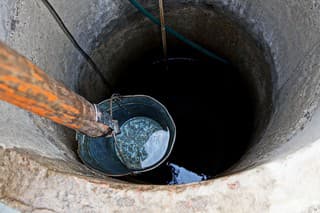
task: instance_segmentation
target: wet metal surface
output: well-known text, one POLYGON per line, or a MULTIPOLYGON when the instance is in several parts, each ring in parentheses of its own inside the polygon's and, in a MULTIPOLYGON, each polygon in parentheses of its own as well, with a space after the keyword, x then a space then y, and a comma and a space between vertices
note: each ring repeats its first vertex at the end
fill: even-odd
POLYGON ((146 172, 155 168, 162 164, 170 155, 174 145, 176 136, 176 128, 172 118, 167 109, 158 101, 150 96, 140 95, 131 95, 127 96, 119 96, 115 101, 113 98, 103 101, 96 106, 105 115, 110 112, 107 117, 112 117, 112 120, 116 120, 120 127, 120 134, 113 134, 113 136, 91 137, 78 133, 76 137, 78 144, 78 154, 82 161, 91 168, 110 176, 121 176, 131 174, 137 174, 142 172, 146 172))

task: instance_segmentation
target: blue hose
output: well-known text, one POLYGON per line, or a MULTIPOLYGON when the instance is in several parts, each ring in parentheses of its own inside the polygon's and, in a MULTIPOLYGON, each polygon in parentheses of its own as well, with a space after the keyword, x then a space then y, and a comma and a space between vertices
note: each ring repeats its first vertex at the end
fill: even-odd
MULTIPOLYGON (((165 26, 166 31, 177 38, 178 39, 183 42, 195 49, 203 53, 209 57, 213 59, 215 59, 223 63, 228 64, 228 61, 219 56, 204 48, 198 44, 188 39, 182 35, 171 28, 167 26, 165 26)), ((150 13, 140 4, 135 0, 129 0, 129 2, 145 16, 150 19, 153 23, 159 25, 160 27, 160 21, 150 13)))

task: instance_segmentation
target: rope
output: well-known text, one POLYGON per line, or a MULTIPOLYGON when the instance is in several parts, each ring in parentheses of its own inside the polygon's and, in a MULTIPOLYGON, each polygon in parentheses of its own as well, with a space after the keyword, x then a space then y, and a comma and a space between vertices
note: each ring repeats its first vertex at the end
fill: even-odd
MULTIPOLYGON (((182 35, 171 28, 167 26, 165 26, 166 31, 177 38, 178 39, 183 42, 195 49, 201 52, 209 57, 213 59, 215 59, 223 63, 228 64, 228 61, 225 59, 208 50, 196 43, 188 39, 182 35)), ((160 21, 149 12, 140 4, 135 0, 129 0, 130 3, 139 11, 145 16, 151 20, 154 24, 161 26, 161 25, 160 21)))
POLYGON ((163 0, 159 0, 159 13, 160 19, 161 35, 162 39, 163 53, 166 64, 167 66, 167 46, 166 31, 165 26, 164 9, 164 5, 163 0))

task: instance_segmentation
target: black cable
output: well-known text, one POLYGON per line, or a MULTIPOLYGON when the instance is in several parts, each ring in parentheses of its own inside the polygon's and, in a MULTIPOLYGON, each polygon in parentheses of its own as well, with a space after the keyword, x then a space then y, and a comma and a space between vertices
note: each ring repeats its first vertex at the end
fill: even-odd
POLYGON ((47 8, 55 20, 63 31, 74 46, 81 54, 90 65, 93 69, 99 76, 110 92, 112 88, 110 83, 108 81, 103 75, 101 71, 90 56, 84 51, 65 25, 63 21, 58 14, 52 5, 46 0, 41 0, 43 3, 47 8))

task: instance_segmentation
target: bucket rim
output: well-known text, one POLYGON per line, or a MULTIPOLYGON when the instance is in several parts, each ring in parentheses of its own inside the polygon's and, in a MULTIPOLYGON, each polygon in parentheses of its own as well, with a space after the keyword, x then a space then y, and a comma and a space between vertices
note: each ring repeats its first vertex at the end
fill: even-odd
MULTIPOLYGON (((168 110, 161 102, 154 98, 150 96, 141 94, 136 94, 138 95, 119 95, 120 98, 132 98, 139 97, 146 98, 151 100, 160 106, 165 112, 171 122, 173 131, 172 136, 172 140, 171 144, 167 149, 167 154, 165 154, 163 158, 157 163, 145 169, 137 170, 127 168, 121 161, 117 155, 118 160, 122 163, 124 167, 127 172, 125 172, 121 174, 112 174, 105 172, 101 171, 98 169, 94 168, 84 160, 80 154, 80 147, 83 146, 83 145, 86 135, 82 133, 77 131, 76 134, 76 139, 78 142, 78 146, 77 151, 78 155, 81 160, 89 169, 94 171, 100 174, 112 177, 119 177, 129 175, 133 175, 142 173, 150 171, 156 168, 165 162, 171 154, 172 151, 175 143, 176 137, 176 126, 174 121, 168 110)), ((98 105, 103 104, 109 101, 110 101, 111 98, 102 101, 97 104, 98 105)))

